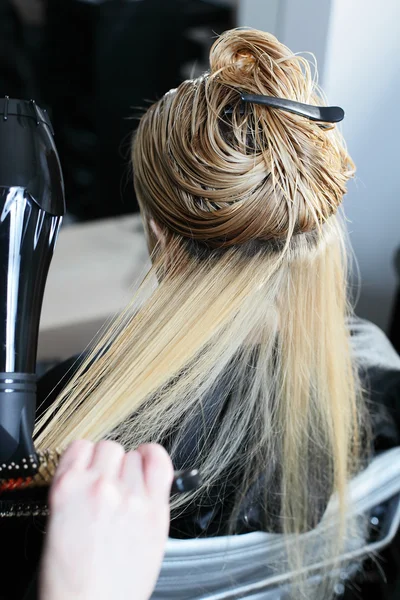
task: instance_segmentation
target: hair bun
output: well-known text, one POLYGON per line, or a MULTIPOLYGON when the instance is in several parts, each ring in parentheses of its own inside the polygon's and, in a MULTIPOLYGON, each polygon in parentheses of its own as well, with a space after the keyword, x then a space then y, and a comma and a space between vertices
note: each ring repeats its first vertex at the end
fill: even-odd
POLYGON ((263 37, 269 35, 259 31, 248 29, 237 30, 237 29, 226 32, 220 36, 213 46, 210 52, 210 65, 211 73, 213 74, 230 69, 236 71, 240 70, 249 71, 253 69, 262 51, 257 42, 257 38, 263 37))
POLYGON ((135 181, 138 197, 143 198, 149 214, 170 232, 186 239, 197 240, 212 248, 224 248, 253 241, 284 240, 292 235, 315 230, 333 214, 342 201, 347 180, 354 170, 351 161, 336 131, 328 132, 306 117, 249 102, 243 109, 240 92, 259 94, 314 104, 321 104, 313 74, 305 58, 294 54, 270 34, 250 29, 226 31, 211 48, 211 72, 196 79, 183 82, 153 106, 142 119, 137 133, 134 149, 135 181))
POLYGON ((222 83, 232 86, 246 89, 250 92, 277 95, 273 93, 273 82, 280 78, 282 82, 284 77, 279 78, 279 73, 287 67, 291 66, 292 77, 304 77, 291 51, 277 40, 273 35, 256 29, 243 28, 231 30, 224 33, 216 40, 210 51, 210 65, 211 75, 217 77, 222 83))
POLYGON ((253 67, 258 64, 291 57, 292 54, 289 49, 278 41, 272 34, 255 29, 245 28, 240 29, 235 29, 224 32, 214 43, 210 51, 210 64, 211 72, 214 73, 230 67, 239 68, 246 67, 253 67))

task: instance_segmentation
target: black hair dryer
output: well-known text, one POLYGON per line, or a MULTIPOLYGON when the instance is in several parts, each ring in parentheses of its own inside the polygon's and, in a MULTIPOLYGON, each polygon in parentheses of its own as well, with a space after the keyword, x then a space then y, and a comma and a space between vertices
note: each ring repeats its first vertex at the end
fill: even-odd
POLYGON ((64 188, 61 168, 53 138, 52 126, 46 111, 40 109, 33 100, 28 101, 6 98, 0 100, 0 345, 0 477, 26 476, 36 471, 35 452, 32 440, 36 403, 36 359, 40 316, 47 275, 58 233, 65 210, 64 188))

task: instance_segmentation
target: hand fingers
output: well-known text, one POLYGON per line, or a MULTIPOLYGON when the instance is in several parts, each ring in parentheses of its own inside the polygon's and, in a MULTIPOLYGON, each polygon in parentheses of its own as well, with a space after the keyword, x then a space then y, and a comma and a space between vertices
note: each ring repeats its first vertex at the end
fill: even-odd
POLYGON ((95 445, 94 450, 89 468, 94 470, 104 477, 118 478, 121 468, 121 464, 124 457, 124 451, 121 445, 115 442, 109 441, 102 441, 95 445))
POLYGON ((128 452, 125 456, 121 467, 120 478, 129 491, 136 494, 142 494, 145 492, 145 488, 142 456, 140 452, 134 451, 136 452, 128 452))
POLYGON ((62 475, 71 469, 82 470, 87 468, 91 461, 94 448, 94 444, 86 440, 78 440, 71 443, 67 449, 62 455, 53 480, 53 484, 62 477, 62 475))
POLYGON ((94 444, 85 440, 81 440, 72 443, 62 457, 53 482, 51 497, 60 496, 62 500, 66 494, 70 496, 76 486, 72 485, 76 478, 74 474, 85 470, 89 471, 85 482, 89 483, 90 470, 94 474, 98 474, 102 480, 110 477, 116 484, 118 480, 132 493, 140 495, 144 493, 155 495, 169 503, 170 492, 173 476, 173 469, 171 460, 166 451, 160 446, 156 444, 147 444, 142 446, 136 451, 125 454, 123 448, 117 442, 105 441, 94 444))
POLYGON ((147 444, 138 448, 137 452, 141 453, 143 464, 143 471, 145 487, 150 495, 156 495, 162 498, 169 504, 170 491, 173 478, 173 468, 171 460, 168 454, 164 448, 157 444, 147 444))

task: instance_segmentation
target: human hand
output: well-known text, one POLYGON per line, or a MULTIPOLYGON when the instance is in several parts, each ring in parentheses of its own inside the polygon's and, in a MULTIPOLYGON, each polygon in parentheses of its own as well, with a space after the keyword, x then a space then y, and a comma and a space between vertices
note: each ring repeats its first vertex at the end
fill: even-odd
POLYGON ((42 600, 109 600, 113 598, 120 600, 147 600, 151 594, 159 573, 169 526, 169 499, 173 473, 172 463, 166 451, 160 446, 153 444, 144 445, 134 452, 125 453, 118 443, 105 441, 94 444, 83 440, 72 443, 62 457, 50 491, 49 502, 51 511, 42 562, 40 587, 42 600))

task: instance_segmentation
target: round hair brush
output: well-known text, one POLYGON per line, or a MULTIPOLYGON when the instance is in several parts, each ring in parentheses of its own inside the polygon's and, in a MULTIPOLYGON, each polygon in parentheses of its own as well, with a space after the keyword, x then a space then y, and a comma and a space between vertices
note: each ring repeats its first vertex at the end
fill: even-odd
MULTIPOLYGON (((47 502, 48 490, 57 468, 61 455, 61 451, 57 450, 36 451, 35 454, 21 460, 19 464, 13 467, 21 474, 15 478, 7 478, 8 466, 5 462, 0 465, 0 517, 48 516, 49 511, 47 502), (28 472, 36 471, 33 475, 24 475, 28 472)), ((194 469, 175 472, 170 494, 184 493, 198 488, 201 483, 201 479, 198 471, 194 469)))

